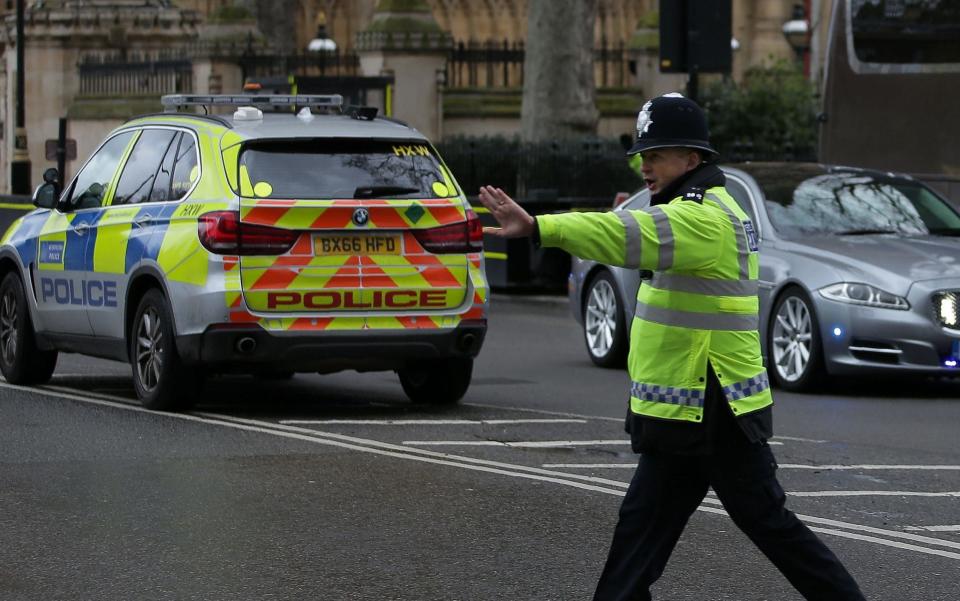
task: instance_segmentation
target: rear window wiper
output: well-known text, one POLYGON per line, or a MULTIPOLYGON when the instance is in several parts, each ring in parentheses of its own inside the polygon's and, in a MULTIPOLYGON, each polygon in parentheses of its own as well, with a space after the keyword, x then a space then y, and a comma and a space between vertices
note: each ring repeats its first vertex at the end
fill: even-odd
POLYGON ((866 228, 862 229, 854 229, 838 231, 833 234, 841 236, 847 236, 879 234, 894 234, 899 233, 898 231, 889 229, 869 229, 866 228))
POLYGON ((353 197, 358 199, 361 198, 376 198, 384 196, 402 195, 419 192, 419 188, 408 187, 404 186, 362 186, 355 189, 353 197))

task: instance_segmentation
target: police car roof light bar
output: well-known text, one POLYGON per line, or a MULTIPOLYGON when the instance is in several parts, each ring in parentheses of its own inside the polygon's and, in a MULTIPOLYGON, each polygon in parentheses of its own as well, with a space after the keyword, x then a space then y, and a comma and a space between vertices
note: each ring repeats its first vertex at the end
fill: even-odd
POLYGON ((275 106, 340 108, 343 104, 343 97, 337 94, 331 95, 282 95, 260 94, 232 95, 189 95, 178 94, 162 96, 161 103, 166 112, 176 112, 179 107, 196 106, 275 106))

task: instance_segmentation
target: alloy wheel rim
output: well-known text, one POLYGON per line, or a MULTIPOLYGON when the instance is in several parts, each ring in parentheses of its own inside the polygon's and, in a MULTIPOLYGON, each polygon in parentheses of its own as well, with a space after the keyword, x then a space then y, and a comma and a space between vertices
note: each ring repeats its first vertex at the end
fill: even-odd
POLYGON ((780 307, 775 317, 772 340, 774 365, 780 378, 791 383, 800 380, 806 372, 810 361, 813 340, 812 321, 809 309, 804 301, 797 297, 789 297, 780 307))
POLYGON ((8 290, 3 296, 0 302, 0 352, 6 365, 12 365, 16 356, 17 348, 18 317, 16 300, 14 297, 13 292, 8 290))
POLYGON ((610 352, 616 333, 616 323, 617 301, 613 288, 607 280, 598 280, 591 290, 588 299, 585 315, 585 331, 589 350, 596 357, 603 358, 610 352))
POLYGON ((137 327, 136 346, 136 363, 138 379, 145 391, 149 393, 155 389, 159 382, 164 359, 163 352, 163 336, 159 314, 155 308, 149 306, 141 316, 137 327))

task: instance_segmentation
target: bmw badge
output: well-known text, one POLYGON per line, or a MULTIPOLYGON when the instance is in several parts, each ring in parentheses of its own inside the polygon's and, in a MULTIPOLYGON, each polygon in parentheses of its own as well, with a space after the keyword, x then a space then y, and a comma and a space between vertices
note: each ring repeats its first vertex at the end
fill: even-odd
POLYGON ((362 226, 366 225, 369 219, 369 213, 367 209, 363 208, 359 208, 354 211, 352 218, 352 221, 358 226, 362 226))

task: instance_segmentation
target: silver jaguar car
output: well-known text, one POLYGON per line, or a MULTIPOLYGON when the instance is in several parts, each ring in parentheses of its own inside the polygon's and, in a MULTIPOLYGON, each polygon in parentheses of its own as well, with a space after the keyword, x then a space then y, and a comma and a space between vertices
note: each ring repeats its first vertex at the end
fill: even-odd
MULTIPOLYGON (((760 331, 765 361, 773 380, 782 388, 794 391, 811 389, 831 375, 890 373, 960 376, 960 213, 932 190, 908 176, 850 168, 803 163, 752 163, 726 166, 727 189, 757 225, 760 242, 760 331)), ((574 258, 568 286, 573 314, 582 325, 589 357, 599 366, 621 366, 627 353, 628 317, 633 315, 637 291, 644 273, 574 258)), ((649 204, 649 193, 642 189, 614 210, 637 209, 649 204)))

